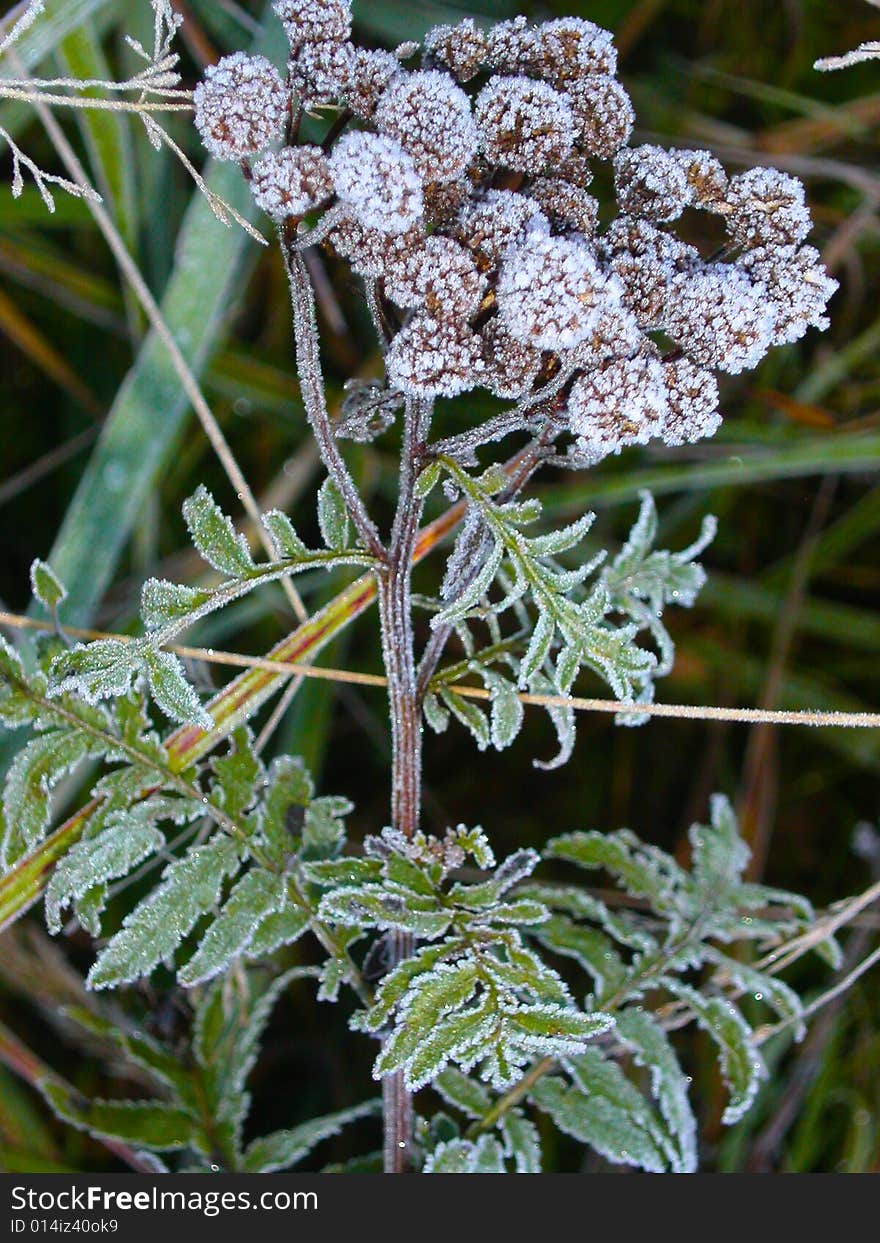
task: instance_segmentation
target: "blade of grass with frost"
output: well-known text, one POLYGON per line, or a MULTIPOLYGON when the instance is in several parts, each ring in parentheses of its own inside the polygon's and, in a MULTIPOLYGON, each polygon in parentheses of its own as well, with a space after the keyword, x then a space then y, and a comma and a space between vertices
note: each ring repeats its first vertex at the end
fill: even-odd
POLYGON ((880 467, 880 433, 812 437, 790 446, 780 445, 711 462, 689 462, 655 466, 602 477, 601 471, 579 486, 541 491, 545 517, 558 519, 582 514, 584 506, 610 505, 633 501, 643 489, 657 496, 678 492, 706 491, 712 488, 749 485, 757 482, 835 473, 863 473, 880 467))
MULTIPOLYGON (((177 444, 191 409, 163 342, 151 331, 115 399, 101 437, 71 503, 49 559, 58 574, 71 584, 66 617, 71 624, 86 624, 107 587, 145 499, 177 444)), ((242 230, 221 225, 200 193, 195 191, 181 231, 174 268, 161 304, 162 315, 196 375, 203 369, 223 330, 249 244, 242 230)), ((237 167, 214 165, 206 178, 210 188, 246 217, 253 209, 247 187, 237 167)), ((283 32, 278 22, 267 23, 268 32, 260 36, 257 49, 278 59, 283 32)))

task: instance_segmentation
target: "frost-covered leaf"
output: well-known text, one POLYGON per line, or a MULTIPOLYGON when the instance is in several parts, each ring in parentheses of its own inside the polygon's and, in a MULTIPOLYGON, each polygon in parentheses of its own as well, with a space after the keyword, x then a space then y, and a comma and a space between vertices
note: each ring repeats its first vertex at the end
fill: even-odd
POLYGON ((330 550, 343 551, 349 544, 349 520, 345 502, 335 481, 329 475, 320 488, 318 495, 318 519, 320 531, 325 544, 330 550))
POLYGON ((55 1113, 67 1123, 92 1135, 116 1139, 135 1146, 159 1151, 176 1149, 187 1145, 194 1137, 195 1123, 187 1111, 158 1101, 117 1102, 97 1099, 89 1100, 51 1080, 43 1080, 39 1086, 44 1097, 55 1113))
POLYGON ((108 942, 89 973, 87 983, 90 988, 99 989, 118 985, 149 974, 157 964, 170 957, 201 916, 212 908, 219 898, 223 879, 237 870, 239 847, 237 843, 223 836, 217 836, 206 844, 193 846, 184 856, 167 866, 160 885, 124 919, 122 929, 108 942))
POLYGON ((84 732, 54 730, 33 738, 16 755, 8 772, 3 798, 5 831, 0 852, 0 865, 8 867, 43 836, 51 817, 51 794, 54 787, 84 759, 101 751, 92 738, 84 732))
MULTIPOLYGON (((496 1020, 488 998, 475 1007, 456 1011, 440 1019, 428 1031, 423 1033, 423 1038, 403 1064, 405 1083, 410 1091, 415 1092, 431 1082, 448 1063, 477 1048, 489 1034, 496 1020)), ((392 1070, 391 1060, 380 1055, 374 1066, 374 1076, 378 1078, 392 1070)))
POLYGON ((313 783, 301 760, 293 757, 281 756, 272 761, 267 774, 265 789, 257 812, 259 832, 277 862, 283 865, 300 844, 307 809, 313 795, 313 783))
POLYGON ((31 697, 27 694, 28 680, 19 655, 4 637, 0 634, 0 721, 9 728, 16 728, 32 720, 35 713, 35 706, 31 697))
POLYGON ((48 612, 54 614, 57 609, 67 596, 67 591, 49 564, 37 558, 30 566, 30 579, 34 596, 48 612))
POLYGON ((450 714, 441 704, 436 694, 428 691, 424 697, 422 705, 426 720, 435 733, 443 733, 447 729, 450 719, 450 714))
POLYGON ((178 980, 185 988, 201 983, 224 971, 233 959, 247 950, 261 922, 268 916, 277 912, 286 899, 286 882, 285 877, 254 867, 236 883, 217 917, 202 935, 197 953, 178 971, 178 980))
POLYGON ((240 727, 232 735, 227 753, 212 759, 211 765, 215 780, 211 788, 212 798, 232 820, 238 823, 243 821, 244 814, 254 803, 258 786, 265 778, 264 769, 254 750, 252 734, 247 727, 240 727))
POLYGON ((356 887, 341 888, 330 892, 321 899, 318 916, 328 923, 354 927, 374 927, 381 930, 397 928, 427 939, 434 939, 446 932, 452 921, 452 911, 441 909, 434 899, 417 897, 400 889, 397 894, 381 884, 364 884, 356 887))
POLYGON ((666 979, 663 986, 691 1009, 700 1027, 710 1035, 716 1044, 722 1077, 729 1092, 729 1102, 722 1117, 724 1124, 731 1125, 740 1120, 749 1109, 767 1072, 765 1064, 757 1047, 752 1041, 752 1032, 742 1014, 734 1004, 725 998, 705 996, 692 987, 677 980, 666 979))
POLYGON ((746 963, 711 949, 707 956, 720 970, 726 980, 746 994, 770 1007, 783 1021, 794 1024, 795 1039, 800 1040, 806 1032, 802 1017, 804 1008, 801 999, 793 989, 779 978, 757 970, 746 963))
POLYGON ((614 1022, 611 1015, 600 1013, 584 1014, 575 1010, 556 1005, 522 1006, 507 1018, 517 1044, 538 1053, 560 1056, 581 1051, 588 1041, 610 1029, 614 1022))
POLYGON ((282 946, 293 944, 310 926, 310 915, 304 908, 289 903, 263 917, 255 929, 245 952, 247 957, 255 961, 263 960, 282 946))
POLYGON ((624 983, 627 973, 625 964, 607 936, 598 929, 579 924, 563 915, 556 914, 535 930, 535 938, 548 949, 573 959, 593 978, 596 995, 615 991, 624 983))
POLYGON ((484 712, 471 700, 460 695, 449 687, 441 687, 439 693, 444 704, 449 710, 472 734, 480 751, 485 750, 489 744, 490 738, 490 730, 489 723, 484 712))
POLYGON ((540 1137, 536 1126, 519 1110, 509 1110, 503 1117, 499 1125, 504 1144, 505 1156, 513 1158, 516 1172, 522 1174, 539 1174, 542 1170, 542 1161, 540 1137))
POLYGON ((673 907, 676 888, 684 882, 684 875, 670 856, 643 846, 635 836, 623 830, 610 834, 595 832, 576 832, 551 839, 545 850, 546 857, 563 859, 589 870, 601 868, 613 874, 632 896, 648 899, 656 911, 666 912, 673 907))
MULTIPOLYGON (((649 1172, 662 1173, 668 1168, 664 1153, 645 1125, 639 1101, 618 1090, 621 1084, 590 1084, 586 1092, 570 1086, 560 1077, 543 1077, 531 1092, 531 1100, 551 1117, 559 1130, 588 1145, 612 1163, 636 1166, 649 1172)), ((627 1082, 619 1071, 620 1082, 627 1082)))
POLYGON ((194 688, 187 680, 182 663, 178 657, 172 653, 145 645, 142 651, 151 693, 158 706, 173 722, 198 724, 201 728, 210 729, 213 725, 212 718, 202 706, 194 688))
POLYGON ((427 1155, 422 1169, 423 1174, 454 1174, 505 1173, 501 1146, 495 1138, 487 1135, 474 1142, 461 1139, 455 1139, 439 1143, 433 1151, 427 1155))
POLYGON ((287 515, 276 509, 262 515, 263 522, 270 534, 281 558, 295 560, 305 556, 309 551, 296 532, 292 522, 287 515))
POLYGON ((339 1133, 345 1126, 362 1118, 373 1116, 381 1112, 381 1100, 372 1100, 355 1107, 322 1117, 313 1119, 298 1126, 255 1139, 248 1147, 244 1155, 243 1170, 248 1173, 269 1173, 288 1168, 302 1160, 318 1143, 339 1133))
POLYGON ((64 856, 56 866, 46 892, 45 902, 46 918, 50 932, 57 933, 61 926, 60 915, 61 909, 72 901, 81 899, 102 882, 124 876, 139 863, 163 847, 165 840, 164 834, 152 824, 133 824, 125 820, 96 837, 79 842, 64 856))
POLYGON ((473 1119, 480 1119, 488 1113, 492 1103, 491 1095, 482 1084, 454 1067, 449 1067, 435 1078, 433 1086, 446 1101, 473 1119))
POLYGON ((149 631, 184 622, 211 599, 212 592, 150 577, 144 584, 141 593, 141 618, 149 631))
POLYGON ((97 704, 100 700, 125 695, 143 665, 138 643, 126 643, 113 639, 101 639, 88 644, 78 644, 69 650, 59 653, 53 660, 50 671, 53 680, 52 693, 57 695, 68 691, 90 704, 97 704))
POLYGON ((520 732, 524 716, 524 708, 514 685, 502 676, 489 670, 483 670, 483 676, 491 695, 490 733, 493 747, 500 751, 510 745, 520 732))
POLYGON ((244 537, 236 532, 231 520, 222 512, 205 486, 201 486, 183 504, 183 515, 195 546, 205 560, 217 570, 234 578, 245 578, 255 567, 244 537))
POLYGON ((666 1034, 650 1014, 639 1008, 632 1007, 623 1011, 616 1019, 616 1031, 627 1048, 633 1052, 637 1064, 646 1068, 650 1074, 652 1092, 675 1145, 673 1172, 690 1173, 697 1169, 696 1123, 688 1097, 688 1079, 683 1072, 666 1034))

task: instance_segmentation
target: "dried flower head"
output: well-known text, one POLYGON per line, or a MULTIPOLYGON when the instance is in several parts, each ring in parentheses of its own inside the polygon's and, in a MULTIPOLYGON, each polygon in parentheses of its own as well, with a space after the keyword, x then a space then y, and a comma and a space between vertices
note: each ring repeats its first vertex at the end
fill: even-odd
POLYGON ((574 124, 571 109, 564 95, 545 83, 524 77, 498 76, 490 79, 477 96, 475 113, 482 137, 484 154, 490 163, 499 164, 520 172, 535 173, 566 158, 573 146, 574 124))
POLYGON ((355 115, 366 120, 371 119, 374 115, 380 99, 391 80, 400 70, 399 62, 393 54, 382 50, 356 48, 351 68, 348 85, 345 96, 348 106, 355 115))
POLYGON ((290 59, 291 82, 306 107, 336 102, 348 94, 353 75, 355 59, 355 49, 350 42, 307 42, 290 59))
POLYGON ((806 204, 803 184, 796 178, 772 168, 757 167, 731 179, 727 199, 727 224, 731 237, 740 245, 749 248, 770 245, 798 245, 805 239, 813 224, 806 204))
POLYGON ((532 71, 557 85, 563 85, 576 78, 592 75, 614 75, 617 67, 617 56, 612 33, 587 20, 574 18, 564 18, 543 23, 535 31, 530 45, 529 66, 532 71))
POLYGON ((342 42, 351 36, 352 17, 350 0, 273 0, 273 8, 283 25, 294 52, 307 42, 342 42))
POLYGON ((422 183, 409 153, 394 138, 365 131, 354 131, 346 134, 338 141, 329 159, 330 170, 339 199, 350 207, 352 213, 364 226, 389 234, 403 233, 421 217, 423 212, 422 183))
POLYGON ((595 198, 579 186, 557 177, 537 177, 531 182, 530 192, 555 228, 560 231, 577 231, 587 238, 592 237, 596 230, 599 205, 595 198))
POLYGON ((535 36, 525 17, 519 16, 513 19, 496 24, 487 33, 487 63, 495 70, 505 73, 514 73, 528 69, 530 65, 532 48, 535 36))
POLYGON ((263 150, 280 135, 286 119, 288 107, 288 92, 276 68, 264 57, 237 52, 221 59, 216 65, 208 67, 203 80, 194 91, 194 123, 207 150, 218 159, 239 161, 263 150))
POLYGON ((433 318, 445 320, 456 318, 466 320, 478 309, 483 295, 485 280, 467 250, 454 240, 437 234, 429 237, 418 248, 402 250, 387 267, 384 292, 399 306, 425 309, 433 318))
POLYGON ((498 397, 506 399, 518 399, 529 391, 538 375, 542 364, 542 351, 513 337, 501 319, 497 317, 487 323, 481 334, 484 371, 481 383, 498 397))
POLYGON ((645 145, 621 150, 614 159, 615 187, 619 206, 623 212, 658 222, 674 221, 682 212, 690 199, 689 185, 685 172, 672 153, 658 146, 645 145))
POLYGON ((543 231, 530 233, 525 242, 508 253, 501 267, 497 291, 499 313, 508 330, 516 339, 541 349, 562 350, 573 348, 588 336, 605 307, 620 300, 620 287, 615 279, 602 273, 592 251, 583 240, 548 236, 543 231))
POLYGON ((270 153, 261 158, 252 168, 251 191, 258 206, 277 221, 290 217, 297 218, 319 206, 333 195, 334 187, 327 159, 320 147, 307 146, 287 147, 276 153, 270 153))
POLYGON ((770 348, 775 328, 775 315, 768 305, 764 288, 751 282, 746 272, 734 265, 710 264, 695 272, 674 277, 670 283, 665 322, 666 331, 691 359, 703 366, 735 374, 756 367, 770 348))
POLYGON ((406 395, 416 397, 454 396, 474 387, 478 383, 482 364, 480 338, 465 326, 446 320, 436 320, 425 312, 417 315, 396 334, 386 356, 386 372, 391 385, 406 395))
POLYGON ((571 429, 578 439, 580 448, 600 458, 616 452, 626 445, 643 443, 662 433, 667 413, 668 403, 663 364, 654 354, 646 350, 632 357, 612 359, 576 380, 569 395, 568 412, 571 429))
POLYGON ((616 78, 599 74, 574 79, 567 83, 567 93, 575 123, 575 139, 579 147, 591 154, 605 158, 612 156, 629 142, 635 120, 635 111, 628 93, 616 78))
POLYGON ((668 403, 668 408, 662 437, 666 444, 674 446, 691 443, 714 435, 723 420, 718 409, 719 395, 718 384, 713 374, 697 366, 685 357, 666 362, 663 369, 668 403))
POLYGON ((603 252, 608 260, 610 269, 619 279, 623 288, 623 300, 636 316, 641 326, 648 331, 663 328, 670 283, 677 274, 696 270, 702 264, 699 253, 675 236, 661 230, 647 221, 621 215, 615 220, 601 239, 603 252))
POLYGON ((689 201, 695 206, 706 210, 718 212, 724 209, 729 188, 729 179, 719 160, 708 151, 700 150, 676 150, 672 154, 684 172, 690 191, 689 201))
POLYGON ((454 25, 443 25, 432 28, 425 36, 424 46, 435 62, 450 72, 460 81, 468 81, 480 71, 488 56, 488 40, 485 32, 479 28, 470 17, 454 25))
POLYGON ((471 183, 464 177, 455 181, 431 183, 425 187, 424 197, 425 205, 425 219, 432 226, 454 232, 456 220, 467 202, 472 191, 471 183))
POLYGON ((777 346, 793 343, 802 338, 810 327, 825 330, 830 325, 826 314, 827 304, 839 287, 838 282, 828 275, 817 250, 810 246, 785 246, 777 248, 761 247, 744 253, 741 264, 753 281, 763 286, 766 299, 776 318, 771 344, 777 346))
POLYGON ((347 261, 356 274, 369 279, 377 279, 381 277, 400 252, 419 247, 424 243, 425 235, 420 222, 403 233, 391 234, 365 226, 351 215, 346 215, 336 222, 327 237, 327 244, 332 253, 347 261))
POLYGON ((427 182, 456 180, 465 171, 478 150, 479 137, 468 97, 447 74, 434 70, 400 75, 390 83, 382 97, 376 112, 375 121, 380 130, 394 138, 410 153, 418 171, 427 182))
POLYGON ((493 267, 497 265, 509 248, 521 242, 527 233, 549 232, 549 224, 535 201, 524 195, 512 191, 490 190, 480 198, 469 201, 460 212, 455 236, 477 253, 486 265, 493 267))

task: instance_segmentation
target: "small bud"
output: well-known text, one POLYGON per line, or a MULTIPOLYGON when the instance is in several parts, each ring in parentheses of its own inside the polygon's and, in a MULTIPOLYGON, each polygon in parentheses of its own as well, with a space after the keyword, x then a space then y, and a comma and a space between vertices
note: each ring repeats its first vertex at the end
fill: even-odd
POLYGON ((280 135, 286 119, 289 101, 287 89, 276 68, 264 57, 237 52, 225 57, 206 70, 204 79, 194 90, 194 123, 207 150, 218 159, 239 161, 263 150, 280 135))

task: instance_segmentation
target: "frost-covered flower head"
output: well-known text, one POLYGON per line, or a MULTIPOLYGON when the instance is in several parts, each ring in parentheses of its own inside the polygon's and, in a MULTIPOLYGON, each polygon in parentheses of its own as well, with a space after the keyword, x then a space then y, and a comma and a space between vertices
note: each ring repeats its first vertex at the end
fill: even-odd
POLYGON ((225 57, 206 70, 205 77, 194 92, 195 124, 205 146, 216 158, 224 160, 240 160, 260 152, 280 135, 287 114, 288 94, 278 70, 264 57, 237 52, 225 57))
POLYGON ((717 372, 737 374, 757 365, 772 346, 792 345, 811 328, 827 328, 826 306, 837 287, 806 240, 811 224, 802 184, 790 175, 763 166, 729 176, 711 151, 667 149, 655 144, 629 146, 636 113, 618 74, 612 34, 588 20, 563 18, 536 25, 519 16, 484 29, 471 19, 430 29, 423 42, 385 51, 353 46, 350 0, 273 0, 290 44, 287 83, 267 59, 236 54, 209 71, 195 93, 196 123, 211 154, 250 164, 250 185, 257 204, 276 220, 298 220, 320 211, 313 237, 365 282, 385 361, 389 409, 406 397, 452 396, 480 385, 504 402, 518 402, 522 426, 571 437, 569 461, 589 462, 655 437, 678 446, 714 433, 720 421, 717 372), (335 108, 321 148, 300 142, 297 119, 313 104, 335 108), (714 217, 727 245, 707 242, 706 215, 714 217), (599 202, 612 180, 615 203, 599 202))
POLYGON ((390 234, 402 233, 414 224, 423 212, 422 183, 409 153, 394 139, 365 131, 354 131, 342 136, 328 162, 338 198, 349 206, 354 217, 365 226, 390 234))

